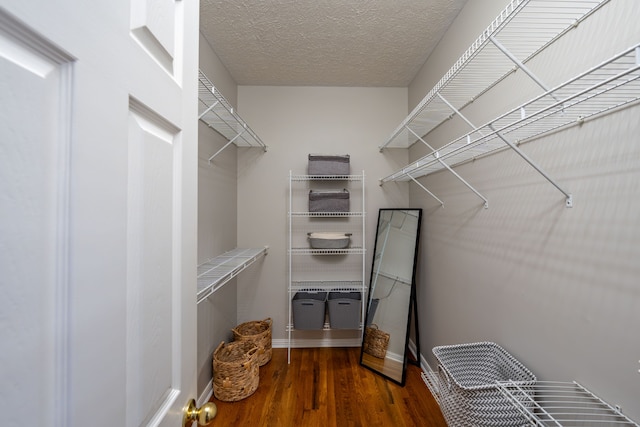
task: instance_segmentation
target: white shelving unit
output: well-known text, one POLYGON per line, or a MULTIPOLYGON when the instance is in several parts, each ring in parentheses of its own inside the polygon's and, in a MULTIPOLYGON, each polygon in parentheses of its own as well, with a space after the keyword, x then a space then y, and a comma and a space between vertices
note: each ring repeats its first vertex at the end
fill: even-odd
POLYGON ((228 142, 208 159, 210 162, 221 152, 231 144, 241 147, 253 147, 260 148, 266 152, 268 148, 255 133, 237 113, 231 105, 215 87, 203 72, 199 70, 199 86, 198 90, 199 106, 199 119, 227 139, 228 142))
POLYGON ((512 0, 500 14, 474 42, 452 67, 430 91, 381 146, 380 150, 390 147, 409 147, 444 121, 459 113, 468 105, 517 68, 521 68, 526 72, 530 72, 526 67, 526 63, 554 40, 576 26, 590 14, 610 0, 563 1, 547 0, 512 0))
MULTIPOLYGON (((365 194, 364 189, 365 175, 363 170, 362 175, 332 176, 318 176, 289 174, 289 202, 288 223, 289 229, 288 252, 289 279, 288 288, 288 358, 289 362, 294 330, 293 323, 292 299, 297 291, 318 292, 326 291, 357 292, 361 293, 361 316, 360 336, 364 322, 366 292, 365 269, 366 254, 365 245, 365 194), (341 212, 317 213, 308 211, 308 193, 310 189, 327 186, 348 188, 350 192, 350 212, 341 212), (352 233, 351 245, 344 249, 311 249, 306 241, 307 233, 312 231, 335 231, 352 233)), ((330 330, 329 324, 325 324, 324 331, 330 330)))
POLYGON ((571 206, 571 195, 560 187, 519 150, 517 145, 524 141, 566 126, 582 123, 585 119, 637 101, 640 97, 640 44, 626 50, 593 68, 552 89, 441 147, 382 180, 383 182, 396 181, 409 181, 480 157, 507 147, 514 149, 530 163, 566 196, 567 206, 571 206))
POLYGON ((207 261, 199 265, 197 269, 197 303, 199 303, 211 295, 255 262, 267 254, 268 250, 267 246, 260 248, 237 248, 207 261))
POLYGON ((380 148, 395 147, 408 147, 420 141, 430 149, 430 153, 409 165, 380 180, 381 184, 393 181, 412 181, 443 205, 443 201, 416 179, 444 169, 449 171, 488 205, 488 200, 452 168, 458 165, 483 156, 500 149, 510 148, 518 154, 565 196, 567 208, 572 206, 572 195, 557 183, 517 146, 524 141, 565 126, 578 123, 589 117, 638 100, 638 88, 635 79, 638 62, 638 51, 635 47, 554 88, 550 88, 527 67, 527 62, 606 3, 609 0, 575 1, 571 2, 540 0, 512 0, 509 4, 434 87, 380 148), (477 126, 464 116, 464 108, 476 100, 515 70, 521 70, 541 88, 541 95, 481 126, 477 126), (458 116, 470 127, 468 132, 437 149, 426 141, 426 136, 436 127, 453 116, 458 116))
POLYGON ((524 387, 511 381, 498 382, 499 389, 515 407, 519 409, 529 422, 531 426, 542 427, 552 426, 557 427, 587 426, 594 427, 605 426, 638 427, 638 424, 627 417, 617 408, 607 403, 577 382, 538 382, 534 385, 524 387))

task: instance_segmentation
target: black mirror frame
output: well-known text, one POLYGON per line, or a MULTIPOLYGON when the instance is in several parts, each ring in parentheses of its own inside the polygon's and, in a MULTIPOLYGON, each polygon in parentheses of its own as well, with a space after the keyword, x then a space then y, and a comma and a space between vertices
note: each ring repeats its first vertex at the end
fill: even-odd
POLYGON ((360 365, 397 384, 404 386, 406 382, 407 365, 410 363, 420 366, 420 360, 419 327, 418 316, 416 276, 419 251, 422 217, 422 208, 381 208, 379 211, 374 242, 374 246, 366 309, 365 317, 365 323, 363 327, 360 361, 360 365), (364 339, 366 331, 366 321, 369 317, 369 311, 372 296, 371 289, 371 285, 374 275, 375 259, 381 215, 386 211, 418 211, 418 216, 413 261, 413 266, 411 276, 411 288, 405 340, 401 379, 399 380, 388 375, 368 365, 363 362, 364 352, 364 339), (411 334, 411 324, 412 318, 414 322, 415 340, 417 360, 411 360, 409 357, 409 342, 411 334))

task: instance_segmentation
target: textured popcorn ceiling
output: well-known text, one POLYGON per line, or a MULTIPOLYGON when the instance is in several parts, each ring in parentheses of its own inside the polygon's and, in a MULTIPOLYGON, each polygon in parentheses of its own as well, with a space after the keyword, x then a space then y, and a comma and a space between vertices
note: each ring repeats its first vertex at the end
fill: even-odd
POLYGON ((200 30, 239 85, 379 86, 404 87, 409 84, 445 31, 467 0, 201 0, 200 30))

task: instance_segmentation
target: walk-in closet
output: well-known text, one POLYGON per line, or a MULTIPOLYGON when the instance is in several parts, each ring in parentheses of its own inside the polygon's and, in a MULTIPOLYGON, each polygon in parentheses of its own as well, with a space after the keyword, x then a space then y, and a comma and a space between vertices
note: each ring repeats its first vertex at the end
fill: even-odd
MULTIPOLYGON (((290 207, 290 191, 305 180, 309 153, 349 154, 353 170, 364 170, 365 262, 363 311, 367 310, 378 210, 382 208, 415 208, 423 210, 416 273, 418 328, 411 327, 410 350, 419 360, 425 393, 432 393, 450 425, 475 425, 465 413, 442 390, 443 373, 444 347, 459 345, 481 360, 494 343, 536 378, 526 391, 493 380, 495 405, 512 405, 515 413, 525 412, 531 425, 581 425, 583 414, 563 419, 556 407, 589 398, 582 412, 601 411, 598 426, 613 420, 631 425, 640 416, 634 403, 640 394, 638 344, 633 331, 639 327, 637 283, 640 275, 636 262, 638 233, 637 171, 640 157, 636 143, 639 85, 640 32, 634 22, 640 11, 634 1, 516 1, 462 2, 425 63, 406 85, 308 85, 298 81, 258 84, 237 82, 224 64, 226 48, 217 45, 205 26, 201 35, 201 71, 234 100, 240 114, 268 147, 267 151, 238 144, 229 155, 231 163, 207 158, 226 142, 200 124, 200 172, 213 210, 214 187, 222 190, 220 180, 235 182, 236 192, 227 190, 236 207, 236 247, 269 247, 268 255, 242 274, 224 298, 236 302, 235 319, 222 321, 215 315, 216 296, 204 303, 212 313, 199 319, 210 323, 199 334, 200 391, 206 390, 212 349, 232 325, 252 319, 273 318, 273 348, 343 347, 360 345, 365 328, 354 336, 345 331, 296 331, 289 316, 296 277, 290 273, 302 260, 290 242, 292 217, 308 215, 290 207), (552 404, 554 389, 569 396, 564 404, 552 404), (416 355, 415 329, 419 330, 420 354, 416 355), (522 396, 539 395, 539 401, 529 402, 522 396), (488 342, 488 348, 465 346, 488 342)), ((207 237, 200 247, 215 245, 207 237)), ((211 222, 200 215, 200 227, 211 222)), ((329 285, 335 271, 326 271, 329 285)))
POLYGON ((640 426, 640 0, 126 0, 102 2, 74 0, 3 0, 0 6, 0 271, 3 308, 0 317, 0 425, 74 427, 235 425, 262 426, 561 427, 640 426))

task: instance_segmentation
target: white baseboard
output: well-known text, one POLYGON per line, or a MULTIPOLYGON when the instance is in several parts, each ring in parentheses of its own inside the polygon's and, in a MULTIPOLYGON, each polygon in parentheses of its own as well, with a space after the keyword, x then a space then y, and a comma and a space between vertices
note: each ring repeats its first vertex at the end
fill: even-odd
POLYGON ((210 400, 213 394, 212 381, 214 380, 211 380, 207 385, 201 395, 198 397, 197 402, 197 406, 200 407, 206 403, 210 400))
MULTIPOLYGON (((291 339, 291 348, 301 348, 324 347, 361 347, 361 342, 359 338, 346 338, 342 339, 330 338, 325 339, 321 338, 317 339, 291 339)), ((272 339, 272 348, 288 348, 289 344, 288 339, 272 339)))

